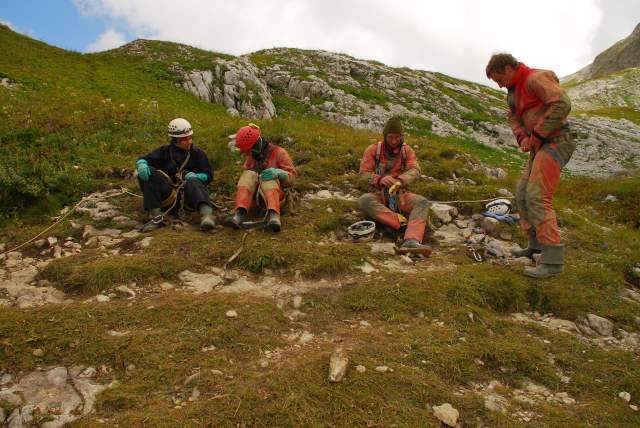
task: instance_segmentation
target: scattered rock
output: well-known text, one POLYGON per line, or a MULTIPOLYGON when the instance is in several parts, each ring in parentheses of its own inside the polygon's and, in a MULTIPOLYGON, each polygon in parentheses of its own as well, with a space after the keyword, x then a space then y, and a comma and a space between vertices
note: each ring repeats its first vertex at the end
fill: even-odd
POLYGON ((342 345, 335 348, 330 357, 329 368, 329 374, 328 378, 330 382, 340 382, 345 376, 349 360, 347 355, 342 345))
POLYGON ((602 203, 613 203, 618 201, 618 199, 615 195, 609 194, 603 199, 602 203))
POLYGON ((459 412, 448 403, 441 404, 443 405, 433 407, 434 416, 439 420, 446 425, 450 427, 456 427, 458 420, 459 416, 459 412))
POLYGON ((40 357, 44 356, 45 353, 43 349, 37 348, 38 349, 34 349, 32 353, 35 357, 40 357))
POLYGON ((624 391, 618 394, 618 397, 627 403, 629 403, 631 400, 631 396, 628 392, 624 391))
POLYGON ((209 352, 217 350, 217 347, 214 345, 211 345, 203 347, 201 349, 202 352, 209 352))
POLYGON ((300 308, 302 305, 302 296, 298 295, 295 295, 293 298, 292 304, 295 309, 300 309, 300 308))
POLYGON ((484 397, 484 407, 488 410, 501 413, 506 414, 508 407, 508 401, 501 395, 496 393, 492 393, 484 397))
POLYGON ((485 217, 482 222, 482 226, 481 226, 485 233, 494 236, 498 235, 497 234, 498 228, 499 230, 500 221, 494 218, 490 217, 485 217))
POLYGON ((179 274, 178 277, 188 288, 196 294, 207 293, 212 291, 217 286, 223 282, 222 278, 220 276, 213 274, 199 274, 186 270, 179 274))
POLYGON ((223 374, 223 372, 219 370, 215 369, 211 369, 210 371, 213 375, 218 376, 222 376, 223 374))
POLYGON ((172 284, 168 282, 164 282, 159 285, 162 290, 167 291, 175 288, 176 287, 172 284))
POLYGON ((458 209, 450 205, 438 203, 431 204, 430 210, 437 219, 444 224, 450 223, 458 214, 458 209))
POLYGON ((578 326, 583 333, 591 335, 596 335, 592 332, 594 332, 598 335, 608 337, 613 335, 614 324, 609 320, 605 318, 598 316, 594 314, 588 314, 586 318, 582 319, 578 326))
POLYGON ((136 244, 141 248, 145 248, 149 247, 152 241, 153 241, 153 237, 149 236, 144 238, 136 244))
POLYGON ((390 370, 388 366, 377 366, 375 369, 375 371, 382 373, 386 373, 387 372, 390 370))
POLYGON ((0 391, 0 401, 6 401, 15 408, 5 421, 10 428, 35 425, 41 425, 35 420, 34 415, 41 414, 46 414, 48 419, 42 426, 48 428, 60 427, 92 411, 96 395, 105 389, 114 386, 116 382, 106 385, 96 384, 85 378, 79 377, 85 367, 78 366, 68 369, 64 367, 56 367, 33 372, 25 376, 17 383, 13 387, 0 391))
POLYGON ((383 243, 370 243, 369 245, 371 249, 371 253, 376 254, 396 255, 395 254, 395 244, 390 242, 387 242, 383 243))
POLYGON ((125 295, 129 296, 129 298, 134 298, 136 297, 136 293, 133 290, 126 286, 125 285, 121 285, 116 288, 116 292, 117 291, 125 295))
POLYGON ((298 339, 298 344, 303 345, 307 343, 312 341, 314 339, 314 335, 311 333, 307 331, 303 331, 300 335, 298 339))
POLYGON ((510 198, 514 197, 513 193, 507 189, 503 188, 499 189, 498 189, 497 193, 502 196, 504 196, 510 198))
POLYGON ((366 367, 362 365, 357 365, 355 368, 357 372, 362 374, 366 372, 366 367))
POLYGON ((376 272, 376 269, 368 262, 364 262, 364 264, 358 267, 363 273, 368 274, 375 272, 376 272))
POLYGON ((459 219, 455 219, 453 222, 455 226, 459 228, 460 229, 466 229, 469 227, 469 223, 470 222, 459 219))
POLYGON ((626 298, 633 300, 639 303, 640 303, 640 292, 630 289, 626 288, 628 289, 623 289, 621 295, 626 298))
POLYGON ((399 258, 401 261, 403 263, 407 265, 413 265, 414 263, 414 261, 407 255, 400 255, 399 258))
POLYGON ((229 318, 237 318, 238 316, 237 312, 234 310, 228 310, 225 314, 226 317, 229 318))
POLYGON ((8 384, 13 380, 13 376, 10 374, 6 373, 1 376, 0 377, 0 386, 4 386, 8 384))

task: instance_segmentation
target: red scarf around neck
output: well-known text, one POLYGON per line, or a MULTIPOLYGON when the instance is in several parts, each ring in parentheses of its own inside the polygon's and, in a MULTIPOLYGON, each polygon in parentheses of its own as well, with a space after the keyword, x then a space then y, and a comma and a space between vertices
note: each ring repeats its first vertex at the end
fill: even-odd
POLYGON ((521 62, 516 70, 513 85, 514 89, 517 93, 516 116, 521 117, 524 111, 544 104, 537 96, 529 94, 526 90, 526 82, 530 75, 537 70, 530 68, 521 62))

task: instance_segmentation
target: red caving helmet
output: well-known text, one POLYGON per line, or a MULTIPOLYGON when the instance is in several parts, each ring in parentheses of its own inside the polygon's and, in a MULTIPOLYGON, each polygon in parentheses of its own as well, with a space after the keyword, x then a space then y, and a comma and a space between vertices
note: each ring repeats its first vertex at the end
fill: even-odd
POLYGON ((244 153, 248 153, 253 147, 260 138, 261 134, 259 126, 252 123, 239 129, 236 135, 236 146, 240 152, 244 153))

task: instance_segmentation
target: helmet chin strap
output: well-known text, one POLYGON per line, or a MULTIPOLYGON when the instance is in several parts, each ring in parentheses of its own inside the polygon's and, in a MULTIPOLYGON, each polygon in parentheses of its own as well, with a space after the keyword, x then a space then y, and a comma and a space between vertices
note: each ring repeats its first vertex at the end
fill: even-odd
POLYGON ((254 156, 255 157, 259 155, 262 151, 266 145, 265 141, 261 136, 255 144, 251 151, 254 156))

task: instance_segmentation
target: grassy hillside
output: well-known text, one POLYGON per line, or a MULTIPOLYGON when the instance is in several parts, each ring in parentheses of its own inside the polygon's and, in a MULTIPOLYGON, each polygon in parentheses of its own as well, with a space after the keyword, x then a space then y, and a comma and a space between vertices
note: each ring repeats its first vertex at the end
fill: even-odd
MULTIPOLYGON (((1 306, 0 315, 0 372, 19 378, 39 367, 89 365, 98 368, 97 380, 118 379, 119 385, 99 395, 95 412, 73 422, 71 426, 348 426, 440 426, 429 407, 448 402, 460 411, 462 426, 521 427, 637 427, 640 415, 617 397, 622 390, 630 393, 634 404, 640 400, 640 351, 516 321, 513 312, 536 311, 574 322, 591 313, 610 319, 619 331, 638 332, 640 304, 620 296, 623 289, 640 287, 634 268, 640 261, 640 176, 623 176, 604 180, 568 176, 558 191, 558 215, 568 255, 565 275, 545 281, 533 281, 520 275, 521 265, 471 262, 464 246, 447 247, 432 240, 436 250, 432 258, 403 266, 398 257, 372 252, 369 247, 340 240, 346 226, 360 217, 352 200, 300 200, 284 217, 284 231, 276 236, 259 230, 248 235, 244 251, 230 264, 226 274, 249 278, 262 292, 275 284, 292 287, 303 300, 295 305, 290 294, 262 297, 216 291, 196 296, 182 288, 160 287, 166 281, 180 285, 178 274, 185 270, 204 274, 223 266, 239 247, 242 234, 228 229, 205 235, 193 227, 159 229, 148 247, 142 249, 139 237, 125 238, 113 253, 86 243, 82 230, 66 224, 48 234, 62 241, 69 237, 84 244, 81 253, 47 261, 35 280, 67 292, 68 302, 27 309, 1 306), (340 343, 350 356, 350 367, 342 384, 328 383, 329 354, 340 343), (567 393, 576 403, 560 404, 544 397, 525 403, 513 397, 530 381, 556 394, 567 393), (494 391, 509 398, 509 410, 504 413, 486 408, 487 383, 500 381, 494 391), (136 290, 136 297, 124 298, 115 289, 122 284, 136 290), (356 267, 369 260, 379 271, 366 275, 356 267), (96 293, 114 294, 109 303, 96 303, 96 293), (313 336, 307 343, 299 339, 303 331, 313 336), (602 202, 609 193, 618 197, 616 202, 602 202), (236 319, 224 315, 232 308, 239 313, 236 319), (356 364, 366 367, 365 374, 355 371, 356 364), (377 372, 377 366, 387 366, 393 371, 377 372), (401 268, 384 268, 389 261, 401 268)), ((158 54, 137 55, 121 50, 86 56, 59 50, 0 27, 0 75, 10 80, 13 88, 0 87, 0 203, 2 241, 10 247, 41 230, 57 210, 96 190, 124 186, 137 193, 136 182, 123 178, 122 169, 131 170, 138 156, 166 142, 165 127, 172 117, 186 117, 195 127, 194 143, 204 148, 217 171, 211 188, 217 203, 228 208, 241 165, 227 150, 227 136, 247 122, 176 87, 171 67, 183 53, 175 43, 153 43, 158 54)), ((514 188, 524 156, 489 148, 464 138, 440 138, 418 130, 407 138, 418 154, 424 174, 436 180, 421 180, 413 189, 434 200, 478 199, 496 196, 499 188, 514 188), (506 168, 508 178, 496 181, 470 168, 470 161, 506 168)), ((364 188, 355 175, 363 149, 380 136, 303 116, 260 122, 266 134, 289 150, 301 173, 296 189, 302 195, 321 187, 359 194, 364 188)), ((139 200, 125 195, 112 200, 128 217, 144 220, 139 200)), ((97 220, 78 212, 72 219, 98 228, 119 227, 112 219, 97 220)), ((208 61, 207 52, 192 50, 190 60, 196 69, 208 61)), ((459 205, 466 216, 481 209, 480 203, 459 205)), ((39 249, 29 247, 23 256, 44 261, 39 249)), ((0 407, 10 411, 15 407, 0 400, 0 407)), ((510 229, 522 243, 518 230, 510 229)))

